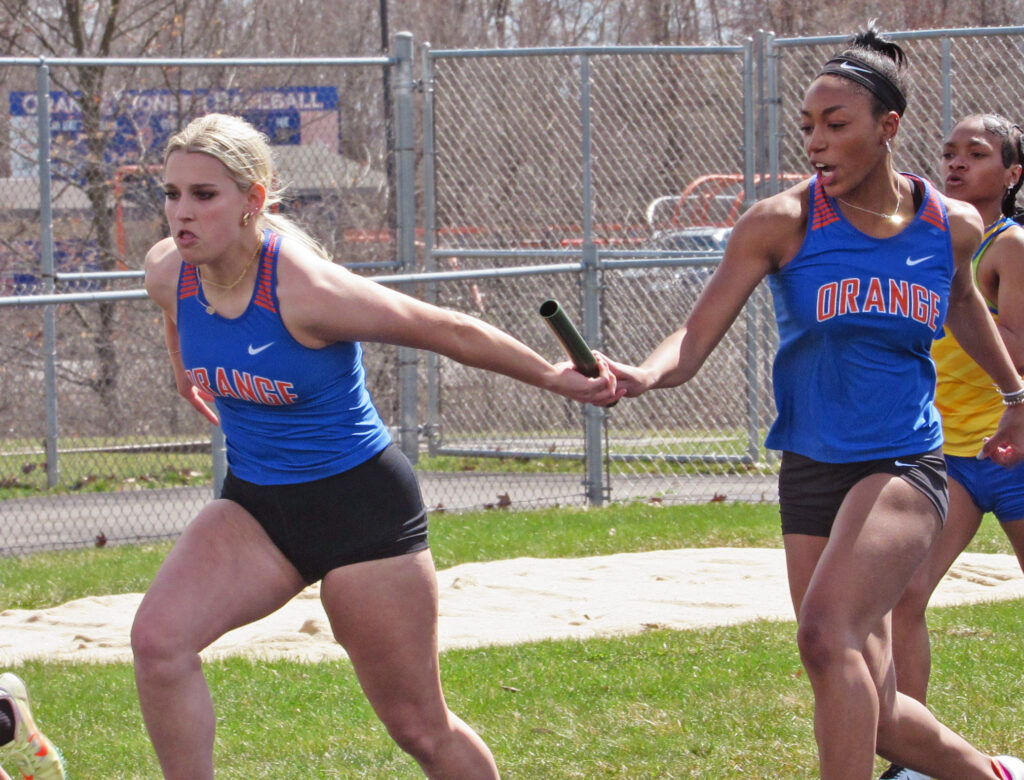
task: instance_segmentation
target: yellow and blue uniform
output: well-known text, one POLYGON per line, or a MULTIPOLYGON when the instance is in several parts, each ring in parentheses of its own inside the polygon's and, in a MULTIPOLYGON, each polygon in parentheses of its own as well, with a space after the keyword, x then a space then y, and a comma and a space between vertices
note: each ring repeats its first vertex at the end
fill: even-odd
MULTIPOLYGON (((965 487, 976 505, 985 512, 994 512, 1002 522, 1024 518, 1024 464, 1007 470, 991 461, 975 459, 986 438, 995 431, 1005 408, 1000 394, 989 376, 963 349, 952 334, 946 330, 933 344, 932 355, 937 371, 936 404, 942 416, 945 443, 943 447, 949 474, 965 487)), ((971 261, 975 280, 980 260, 996 238, 1006 231, 1023 229, 1013 220, 1004 216, 986 228, 982 242, 971 261)), ((993 318, 998 322, 998 310, 996 302, 986 301, 993 318)))

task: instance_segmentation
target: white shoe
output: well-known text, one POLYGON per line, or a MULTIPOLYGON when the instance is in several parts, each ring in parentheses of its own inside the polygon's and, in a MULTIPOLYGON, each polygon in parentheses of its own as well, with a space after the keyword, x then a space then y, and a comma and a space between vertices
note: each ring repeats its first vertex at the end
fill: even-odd
POLYGON ((1007 772, 1009 780, 1024 780, 1024 761, 1015 757, 1009 756, 996 756, 995 759, 1002 767, 1007 772))
POLYGON ((879 780, 932 780, 929 776, 913 770, 894 764, 890 764, 889 768, 880 776, 879 780))
POLYGON ((66 780, 64 760, 59 750, 35 725, 29 706, 29 698, 24 682, 16 675, 12 673, 0 674, 0 698, 6 699, 10 704, 14 714, 14 740, 0 747, 0 757, 10 758, 27 780, 66 780))

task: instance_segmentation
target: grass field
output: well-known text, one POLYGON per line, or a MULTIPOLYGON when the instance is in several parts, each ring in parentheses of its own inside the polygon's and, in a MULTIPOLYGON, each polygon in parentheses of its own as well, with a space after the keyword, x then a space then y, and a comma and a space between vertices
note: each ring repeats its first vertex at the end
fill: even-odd
MULTIPOLYGON (((795 650, 793 622, 763 623, 697 631, 651 631, 632 637, 586 641, 549 641, 511 647, 450 651, 441 658, 449 704, 489 741, 506 778, 803 778, 816 776, 811 693, 795 650)), ((420 776, 411 760, 394 747, 363 698, 347 662, 309 664, 232 659, 205 665, 218 712, 218 778, 414 778, 420 776)), ((586 511, 574 509, 433 516, 432 546, 439 567, 518 556, 563 557, 681 547, 780 546, 775 506, 719 503, 700 506, 628 506, 586 511)), ((935 610, 931 618, 935 659, 930 701, 940 716, 987 751, 1024 754, 1024 709, 1020 707, 1020 639, 1024 634, 1024 611, 1019 601, 935 610)), ((139 715, 130 666, 29 663, 17 671, 29 681, 40 722, 65 750, 73 778, 158 778, 159 773, 139 715)), ((54 553, 0 560, 0 607, 41 608, 85 595, 143 590, 169 547, 149 545, 54 553)), ((972 552, 1010 552, 995 522, 986 518, 972 552)))
MULTIPOLYGON (((5 439, 0 454, 0 500, 48 494, 207 485, 213 481, 209 449, 186 453, 155 451, 159 446, 199 447, 193 436, 174 442, 142 436, 76 437, 59 441, 59 484, 48 488, 46 456, 39 443, 24 439, 5 439)), ((714 432, 677 430, 620 432, 609 445, 610 460, 606 467, 613 475, 772 473, 778 466, 763 459, 759 464, 746 464, 736 461, 712 462, 724 456, 739 458, 747 455, 746 431, 723 429, 714 432), (672 461, 680 455, 694 460, 672 461)), ((584 474, 581 440, 571 446, 579 457, 506 457, 435 454, 420 456, 417 467, 422 471, 509 473, 557 473, 584 474)), ((538 431, 528 435, 497 431, 486 440, 459 439, 461 447, 493 449, 496 441, 524 439, 531 449, 543 450, 566 439, 566 432, 538 431)))

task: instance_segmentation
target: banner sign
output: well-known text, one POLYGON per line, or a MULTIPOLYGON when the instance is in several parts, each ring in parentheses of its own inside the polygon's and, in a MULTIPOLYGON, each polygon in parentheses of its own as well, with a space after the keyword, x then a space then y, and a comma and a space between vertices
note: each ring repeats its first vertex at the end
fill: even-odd
MULTIPOLYGON (((102 113, 103 131, 108 134, 105 161, 113 166, 135 164, 145 159, 158 160, 168 139, 193 117, 212 112, 239 114, 269 137, 273 144, 295 145, 318 142, 336 153, 339 147, 338 92, 335 86, 298 86, 260 89, 132 90, 113 93, 105 99, 102 113)), ((55 174, 76 180, 76 160, 86 159, 87 149, 80 106, 81 94, 52 91, 49 96, 51 146, 55 174)), ((9 95, 12 175, 38 177, 37 120, 39 97, 34 91, 12 91, 9 95)))

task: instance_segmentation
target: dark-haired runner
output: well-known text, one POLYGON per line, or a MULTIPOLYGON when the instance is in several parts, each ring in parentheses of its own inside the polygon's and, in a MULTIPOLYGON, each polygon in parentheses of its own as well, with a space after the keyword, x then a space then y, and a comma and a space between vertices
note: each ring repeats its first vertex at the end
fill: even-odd
POLYGON ((781 340, 773 371, 778 414, 765 445, 783 451, 779 495, 790 589, 798 621, 798 647, 815 695, 815 731, 824 780, 870 780, 876 754, 944 780, 1024 780, 1024 763, 1015 758, 987 756, 939 722, 923 704, 897 692, 891 649, 891 611, 941 528, 947 502, 940 416, 933 404, 935 373, 928 352, 944 322, 1002 391, 1007 410, 983 452, 995 462, 1009 466, 1024 457, 1024 386, 971 279, 970 259, 981 238, 983 225, 974 208, 942 197, 923 178, 893 170, 890 149, 906 105, 902 49, 870 30, 853 37, 850 48, 828 61, 805 92, 799 122, 813 178, 756 204, 735 225, 721 263, 683 328, 666 338, 639 368, 611 363, 628 396, 682 384, 694 376, 762 280, 770 280, 781 340))

